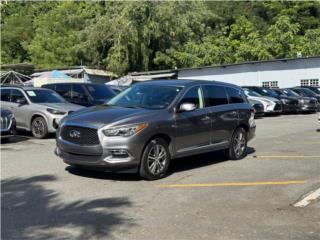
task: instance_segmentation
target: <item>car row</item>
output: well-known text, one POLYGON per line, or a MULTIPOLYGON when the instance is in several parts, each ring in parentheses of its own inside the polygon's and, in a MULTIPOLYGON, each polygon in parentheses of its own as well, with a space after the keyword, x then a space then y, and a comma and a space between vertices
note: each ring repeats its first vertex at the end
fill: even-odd
POLYGON ((309 112, 315 112, 319 110, 320 96, 311 90, 301 87, 281 89, 276 88, 272 88, 253 86, 245 86, 243 88, 249 100, 255 100, 261 102, 264 106, 264 113, 286 113, 309 112))

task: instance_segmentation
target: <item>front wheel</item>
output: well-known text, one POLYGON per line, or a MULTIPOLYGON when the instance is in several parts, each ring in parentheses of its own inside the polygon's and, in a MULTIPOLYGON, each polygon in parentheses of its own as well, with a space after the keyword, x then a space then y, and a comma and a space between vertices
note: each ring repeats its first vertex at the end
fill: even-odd
POLYGON ((228 159, 233 160, 239 160, 245 157, 246 156, 247 148, 247 134, 245 130, 243 128, 239 127, 240 128, 237 128, 233 134, 230 144, 229 149, 226 150, 228 159))
POLYGON ((170 155, 167 142, 161 138, 158 138, 151 140, 147 145, 142 155, 141 163, 139 172, 141 177, 142 177, 148 180, 155 180, 164 177, 168 169, 171 158, 170 155))
POLYGON ((42 117, 37 117, 33 119, 31 126, 32 135, 36 138, 42 139, 47 137, 48 133, 48 129, 47 124, 44 118, 42 117))

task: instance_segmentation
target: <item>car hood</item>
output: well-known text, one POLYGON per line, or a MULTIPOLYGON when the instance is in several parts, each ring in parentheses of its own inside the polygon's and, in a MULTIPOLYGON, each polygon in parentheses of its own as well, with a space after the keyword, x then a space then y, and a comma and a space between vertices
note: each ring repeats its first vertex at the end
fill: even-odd
POLYGON ((45 103, 37 104, 48 108, 50 108, 62 111, 68 111, 66 112, 72 111, 76 111, 85 107, 78 105, 70 103, 66 102, 68 103, 45 103))
POLYGON ((157 114, 162 110, 152 110, 140 108, 128 108, 116 106, 98 105, 78 111, 68 116, 64 119, 63 124, 74 125, 78 125, 93 126, 99 128, 108 125, 120 125, 132 123, 136 121, 139 122, 139 119, 146 119, 147 116, 157 114))

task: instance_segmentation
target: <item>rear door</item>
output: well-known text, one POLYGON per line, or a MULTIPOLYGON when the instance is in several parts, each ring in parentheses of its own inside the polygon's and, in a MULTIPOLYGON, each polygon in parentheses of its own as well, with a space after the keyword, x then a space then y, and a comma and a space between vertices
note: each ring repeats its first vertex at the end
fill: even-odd
POLYGON ((212 124, 211 137, 211 144, 219 146, 227 146, 229 142, 231 136, 236 126, 238 119, 238 113, 235 107, 231 104, 229 104, 228 95, 225 87, 223 86, 213 84, 203 85, 206 106, 210 109, 211 113, 212 124))
POLYGON ((199 149, 210 144, 211 119, 209 110, 204 107, 204 101, 203 94, 202 90, 200 86, 194 86, 187 91, 180 101, 178 105, 178 110, 181 103, 192 103, 196 105, 196 109, 194 111, 186 112, 177 112, 176 117, 177 136, 176 141, 176 147, 177 153, 184 153, 195 150, 199 149))

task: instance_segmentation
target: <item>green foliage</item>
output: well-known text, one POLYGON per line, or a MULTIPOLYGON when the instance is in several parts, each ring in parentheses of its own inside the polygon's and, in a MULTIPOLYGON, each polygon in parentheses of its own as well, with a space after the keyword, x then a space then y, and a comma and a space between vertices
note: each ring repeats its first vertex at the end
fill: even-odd
POLYGON ((115 2, 105 1, 95 2, 75 1, 37 2, 23 1, 2 3, 1 8, 1 63, 31 62, 38 67, 56 67, 78 65, 92 65, 102 67, 119 74, 124 74, 131 71, 142 71, 180 67, 195 67, 208 65, 278 58, 293 57, 300 53, 304 56, 320 55, 320 1, 297 2, 281 1, 217 2, 187 1, 168 1, 115 2))

